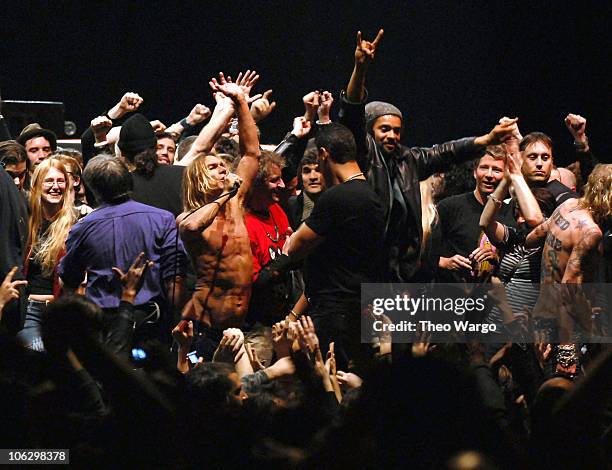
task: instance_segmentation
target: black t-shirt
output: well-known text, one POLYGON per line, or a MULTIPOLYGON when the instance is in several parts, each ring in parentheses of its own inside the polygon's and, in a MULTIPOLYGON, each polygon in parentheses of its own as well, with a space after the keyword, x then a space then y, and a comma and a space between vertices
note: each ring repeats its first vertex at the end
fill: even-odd
MULTIPOLYGON (((484 208, 476 198, 473 192, 469 192, 443 199, 437 206, 442 236, 442 245, 441 256, 449 258, 457 254, 467 257, 478 247, 488 240, 479 226, 480 217, 484 208)), ((504 203, 498 213, 496 220, 508 226, 517 226, 513 214, 513 204, 504 203)), ((439 270, 438 280, 442 282, 450 282, 465 281, 465 278, 443 270, 439 270)))
POLYGON ((544 188, 551 192, 555 199, 556 207, 560 205, 568 199, 577 198, 580 196, 577 193, 557 180, 553 180, 548 182, 544 188))
POLYGON ((307 258, 304 270, 307 297, 315 303, 322 301, 329 302, 360 301, 360 283, 380 282, 382 271, 384 228, 384 210, 378 196, 365 180, 354 180, 331 187, 321 195, 310 216, 305 222, 311 229, 325 239, 307 258))
POLYGON ((135 201, 171 212, 176 217, 183 212, 182 195, 182 178, 185 167, 181 166, 167 165, 159 165, 155 170, 152 176, 148 178, 140 174, 132 173, 134 187, 132 196, 135 201))

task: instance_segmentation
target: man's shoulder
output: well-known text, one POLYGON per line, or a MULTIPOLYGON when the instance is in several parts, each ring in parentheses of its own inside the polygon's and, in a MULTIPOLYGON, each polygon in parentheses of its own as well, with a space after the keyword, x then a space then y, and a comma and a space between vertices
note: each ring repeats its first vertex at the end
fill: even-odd
POLYGON ((161 209, 130 199, 130 200, 119 204, 104 206, 91 213, 90 215, 81 220, 85 221, 89 220, 103 219, 114 216, 124 216, 134 214, 147 214, 160 217, 161 218, 170 218, 174 220, 174 216, 168 211, 161 209))
POLYGON ((156 171, 159 171, 161 175, 165 174, 174 175, 182 177, 186 167, 185 166, 177 165, 160 165, 157 169, 156 171))
POLYGON ((441 209, 454 208, 462 206, 468 204, 470 201, 469 197, 472 195, 472 192, 463 193, 446 197, 439 202, 437 206, 439 210, 441 209))

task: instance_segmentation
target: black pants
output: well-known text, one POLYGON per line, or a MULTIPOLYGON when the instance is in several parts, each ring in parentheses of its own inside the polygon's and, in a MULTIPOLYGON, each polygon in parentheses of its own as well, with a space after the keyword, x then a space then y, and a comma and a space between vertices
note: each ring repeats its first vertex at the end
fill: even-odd
POLYGON ((360 328, 360 314, 361 308, 359 303, 327 303, 323 302, 319 303, 313 302, 308 311, 313 321, 319 341, 320 346, 324 359, 329 349, 329 344, 333 341, 337 366, 338 370, 347 371, 351 360, 356 359, 361 349, 362 351, 360 328))
POLYGON ((111 308, 103 309, 104 313, 104 343, 114 353, 125 358, 129 358, 132 347, 135 343, 152 339, 162 339, 162 313, 160 304, 154 302, 150 302, 146 304, 135 306, 122 301, 118 308, 111 308))

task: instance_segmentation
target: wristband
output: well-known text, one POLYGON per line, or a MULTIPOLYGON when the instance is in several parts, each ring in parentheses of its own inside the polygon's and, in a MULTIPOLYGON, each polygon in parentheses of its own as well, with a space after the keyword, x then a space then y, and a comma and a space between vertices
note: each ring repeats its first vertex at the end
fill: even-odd
POLYGON ((579 150, 583 150, 587 148, 588 146, 588 140, 584 141, 586 142, 578 142, 574 141, 573 146, 574 144, 575 149, 579 150))
POLYGON ((290 316, 291 314, 295 317, 296 321, 299 320, 299 319, 301 315, 300 315, 293 311, 295 310, 291 310, 290 312, 290 316))
POLYGON ((320 126, 324 126, 328 125, 332 123, 331 119, 326 121, 317 120, 316 123, 316 124, 320 126))
POLYGON ((180 120, 179 123, 184 129, 187 129, 192 127, 194 127, 187 122, 187 118, 184 118, 180 120))

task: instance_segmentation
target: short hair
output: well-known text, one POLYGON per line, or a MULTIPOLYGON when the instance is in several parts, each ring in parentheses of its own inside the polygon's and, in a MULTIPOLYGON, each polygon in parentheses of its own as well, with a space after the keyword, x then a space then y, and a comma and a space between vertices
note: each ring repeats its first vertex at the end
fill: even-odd
POLYGON ((533 132, 526 135, 522 139, 519 144, 519 149, 522 153, 528 146, 538 142, 542 143, 548 147, 552 154, 553 148, 553 143, 551 138, 547 135, 541 132, 533 132))
POLYGON ((297 172, 298 182, 299 186, 303 184, 302 177, 302 170, 305 165, 319 165, 320 161, 319 160, 317 149, 315 147, 311 147, 306 149, 303 156, 298 165, 297 172))
POLYGON ((506 163, 507 155, 507 151, 505 145, 491 145, 486 147, 485 154, 497 160, 502 160, 506 163))
POLYGON ((189 136, 182 140, 179 144, 177 148, 175 159, 176 161, 180 161, 191 148, 197 137, 198 136, 189 136))
POLYGON ((12 165, 20 163, 25 161, 28 164, 29 160, 24 146, 13 140, 9 140, 0 142, 0 163, 7 165, 12 165))
POLYGON ((157 140, 159 140, 163 138, 167 138, 173 140, 175 143, 176 145, 176 140, 177 140, 174 134, 167 132, 164 131, 164 132, 157 133, 155 136, 157 140))
POLYGON ((260 157, 259 162, 259 166, 258 171, 253 184, 254 187, 261 187, 265 185, 266 180, 270 174, 272 166, 278 166, 282 170, 285 165, 285 160, 283 156, 273 151, 263 150, 260 157))
POLYGON ((106 203, 117 203, 129 198, 129 194, 133 187, 133 182, 132 177, 125 164, 117 158, 107 154, 101 154, 90 160, 84 170, 82 177, 86 184, 96 196, 100 200, 106 203))
POLYGON ((331 160, 340 164, 356 160, 356 145, 354 137, 351 131, 341 124, 333 122, 322 127, 315 140, 317 149, 325 148, 329 153, 331 160))

